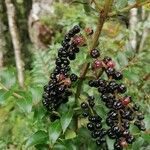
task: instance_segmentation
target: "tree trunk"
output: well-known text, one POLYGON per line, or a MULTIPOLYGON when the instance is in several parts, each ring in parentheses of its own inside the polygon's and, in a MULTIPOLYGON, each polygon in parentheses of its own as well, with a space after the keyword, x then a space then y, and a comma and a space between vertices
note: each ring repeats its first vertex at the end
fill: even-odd
POLYGON ((0 70, 3 66, 3 55, 5 47, 6 42, 5 42, 3 30, 4 24, 3 25, 2 20, 0 17, 0 70))
MULTIPOLYGON (((146 40, 149 34, 150 30, 150 28, 146 27, 144 27, 142 34, 141 39, 138 50, 138 52, 142 50, 144 46, 146 40)), ((147 22, 150 22, 150 13, 149 13, 147 18, 147 22)), ((144 17, 144 14, 143 15, 144 17)))
MULTIPOLYGON (((2 10, 1 12, 0 10, 1 15, 0 13, 0 70, 3 66, 3 61, 4 63, 3 57, 5 49, 6 42, 5 39, 4 31, 6 30, 6 26, 5 28, 3 17, 4 19, 3 8, 2 10)), ((2 9, 3 7, 2 3, 0 1, 0 6, 2 9)))
POLYGON ((137 33, 135 32, 136 26, 138 22, 138 20, 137 16, 138 12, 137 8, 134 8, 130 10, 130 21, 129 19, 131 33, 130 36, 130 44, 132 48, 132 49, 136 51, 137 43, 137 33))
POLYGON ((16 11, 14 5, 11 0, 5 0, 5 4, 7 9, 7 13, 8 19, 9 28, 11 36, 14 49, 15 57, 16 64, 18 76, 18 81, 20 86, 23 87, 24 85, 24 76, 23 69, 24 71, 23 62, 21 56, 21 43, 18 30, 17 28, 16 17, 16 11))
MULTIPOLYGON (((4 51, 0 50, 0 70, 3 66, 3 52, 4 51)), ((1 44, 0 47, 1 49, 1 44)))

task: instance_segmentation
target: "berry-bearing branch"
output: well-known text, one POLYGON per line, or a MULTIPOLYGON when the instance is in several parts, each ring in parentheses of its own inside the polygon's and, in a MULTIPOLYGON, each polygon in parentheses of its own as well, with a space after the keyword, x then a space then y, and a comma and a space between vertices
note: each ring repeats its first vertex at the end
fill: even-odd
MULTIPOLYGON (((120 13, 126 12, 133 8, 138 8, 147 4, 150 3, 150 0, 147 0, 143 2, 137 2, 132 5, 130 5, 120 10, 112 12, 109 12, 107 17, 111 17, 116 15, 120 13)), ((80 79, 81 79, 83 80, 86 74, 89 67, 89 64, 85 64, 83 68, 83 70, 81 74, 80 79)), ((13 92, 13 96, 19 99, 23 97, 22 96, 15 92, 13 92)), ((6 90, 4 91, 9 91, 9 89, 7 89, 1 82, 0 85, 1 89, 6 90)), ((97 5, 96 7, 99 8, 99 11, 102 10, 102 6, 101 8, 97 3, 93 2, 97 0, 95 0, 91 1, 97 5)), ((99 29, 100 25, 99 26, 100 22, 98 22, 97 29, 100 36, 100 34, 101 30, 99 29)), ((95 41, 97 41, 99 40, 95 38, 95 41)), ((100 21, 100 16, 99 19, 100 21)), ((81 94, 76 94, 79 95, 81 94)), ((96 38, 96 35, 95 36, 96 38)))
MULTIPOLYGON (((133 8, 138 8, 147 4, 150 3, 150 0, 146 0, 145 2, 137 2, 122 9, 117 11, 109 12, 110 10, 111 5, 112 7, 113 1, 114 0, 106 0, 105 4, 103 8, 100 7, 96 1, 96 0, 91 1, 94 3, 100 12, 99 13, 98 22, 95 34, 94 35, 93 42, 90 48, 92 49, 96 47, 98 42, 99 38, 100 35, 105 21, 107 17, 111 17, 116 15, 120 13, 126 12, 133 8)), ((80 95, 80 93, 82 86, 82 84, 87 72, 90 65, 90 63, 85 63, 83 66, 83 68, 80 77, 80 83, 77 88, 76 97, 77 99, 80 95)), ((88 59, 88 54, 87 57, 88 59)))
MULTIPOLYGON (((105 21, 108 17, 118 14, 115 12, 109 13, 113 4, 113 0, 106 0, 102 9, 98 6, 95 7, 99 9, 99 14, 97 27, 95 33, 91 28, 85 29, 86 35, 93 38, 91 44, 89 45, 87 38, 78 33, 82 30, 78 25, 74 26, 65 36, 60 48, 58 50, 58 56, 55 62, 56 66, 51 74, 49 83, 44 87, 43 100, 42 99, 43 104, 47 109, 48 111, 53 112, 58 109, 61 104, 68 102, 69 98, 73 93, 72 92, 71 85, 78 80, 75 97, 77 108, 79 103, 81 103, 82 115, 88 120, 87 127, 90 132, 92 137, 95 141, 98 146, 106 147, 106 135, 110 138, 115 140, 114 145, 114 150, 121 150, 134 142, 135 137, 131 134, 129 129, 131 122, 140 129, 138 130, 144 131, 146 130, 144 122, 143 123, 144 116, 140 109, 138 105, 133 102, 131 97, 125 94, 127 90, 126 86, 118 80, 122 80, 123 76, 122 72, 115 70, 115 62, 111 58, 107 56, 102 59, 100 56, 100 52, 98 48, 97 49, 99 38, 105 21), (87 98, 83 102, 79 102, 78 99, 81 93, 84 80, 89 69, 93 74, 92 79, 88 83, 89 87, 97 89, 97 90, 100 95, 101 104, 104 104, 108 111, 106 115, 106 119, 104 120, 99 116, 95 110, 95 96, 87 94, 87 98), (79 46, 85 46, 87 43, 88 50, 85 62, 83 66, 82 72, 80 74, 79 81, 78 76, 71 72, 70 61, 75 60, 77 54, 80 51, 79 46), (105 73, 106 79, 100 78, 100 75, 104 73, 105 73), (102 120, 107 125, 103 126, 102 120), (92 62, 91 64, 89 61, 89 57, 92 62), (100 74, 99 71, 103 72, 100 74)), ((134 7, 139 7, 142 5, 149 3, 149 1, 138 3, 127 7, 120 11, 121 12, 127 11, 134 7)), ((77 115, 73 118, 77 121, 79 120, 77 115)), ((51 121, 53 117, 54 119, 53 113, 51 113, 51 121)), ((92 1, 97 5, 96 0, 92 1)), ((58 118, 54 117, 59 120, 59 115, 58 118)))
MULTIPOLYGON (((89 53, 90 51, 90 50, 95 48, 96 47, 98 43, 99 37, 101 33, 105 20, 107 17, 109 11, 112 5, 113 1, 114 0, 106 0, 105 5, 104 3, 104 7, 99 14, 98 22, 97 27, 95 33, 93 37, 92 45, 90 47, 89 53)), ((85 77, 87 72, 90 65, 90 63, 85 63, 83 67, 83 71, 81 73, 80 77, 80 81, 77 88, 76 95, 76 99, 80 96, 81 88, 82 88, 83 80, 85 77)), ((88 59, 89 54, 88 52, 87 57, 88 59)))

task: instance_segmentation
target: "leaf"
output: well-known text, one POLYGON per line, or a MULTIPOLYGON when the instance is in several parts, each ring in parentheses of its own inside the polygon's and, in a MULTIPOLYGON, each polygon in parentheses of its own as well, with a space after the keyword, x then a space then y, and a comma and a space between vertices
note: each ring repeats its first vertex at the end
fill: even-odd
POLYGON ((133 70, 129 69, 124 71, 124 76, 129 80, 133 82, 138 82, 139 81, 139 77, 137 73, 136 75, 135 71, 134 73, 133 70))
POLYGON ((125 7, 128 3, 128 1, 126 0, 118 0, 120 1, 116 1, 116 5, 115 5, 117 9, 120 9, 125 7))
POLYGON ((61 117, 61 125, 63 130, 63 134, 65 132, 71 121, 73 116, 73 112, 74 111, 70 110, 68 112, 61 117))
POLYGON ((141 148, 144 142, 144 139, 141 137, 140 137, 137 139, 136 140, 133 144, 132 146, 132 150, 136 150, 140 148, 140 146, 141 148))
POLYGON ((65 135, 65 139, 72 139, 76 137, 76 133, 72 130, 67 130, 67 131, 65 135))
POLYGON ((150 130, 150 115, 148 113, 146 116, 145 114, 145 119, 144 120, 146 129, 149 130, 150 130))
POLYGON ((41 97, 43 90, 43 88, 35 86, 31 87, 29 89, 32 95, 32 100, 34 104, 36 104, 40 102, 42 98, 42 95, 41 97))
POLYGON ((107 108, 105 108, 101 105, 102 106, 97 106, 96 105, 95 110, 97 113, 99 115, 103 118, 107 117, 106 116, 105 114, 107 113, 107 108))
POLYGON ((90 1, 88 0, 83 0, 83 4, 85 12, 88 14, 91 12, 92 7, 90 5, 90 1))
POLYGON ((40 144, 45 144, 48 140, 48 134, 44 131, 40 130, 38 131, 29 137, 26 143, 25 147, 28 148, 35 145, 40 144))
POLYGON ((120 65, 123 66, 124 66, 128 64, 128 60, 125 54, 121 52, 119 52, 117 56, 117 58, 119 62, 120 65))
POLYGON ((111 139, 107 137, 106 141, 107 141, 108 148, 109 150, 113 150, 114 148, 113 149, 114 145, 114 141, 111 139))
POLYGON ((143 133, 142 136, 142 138, 146 141, 150 143, 150 134, 146 133, 143 133))
POLYGON ((74 3, 87 4, 87 2, 83 2, 83 0, 75 0, 71 2, 71 4, 74 3))
POLYGON ((55 122, 51 123, 50 127, 49 128, 49 136, 50 144, 53 145, 55 144, 60 135, 62 131, 60 120, 56 120, 55 122))
POLYGON ((10 90, 6 92, 7 91, 0 90, 0 104, 2 104, 11 96, 13 92, 10 90))
POLYGON ((19 99, 18 98, 17 103, 19 106, 23 111, 23 112, 28 113, 30 113, 32 109, 32 100, 31 93, 29 92, 24 93, 26 92, 19 92, 17 93, 23 97, 19 99))

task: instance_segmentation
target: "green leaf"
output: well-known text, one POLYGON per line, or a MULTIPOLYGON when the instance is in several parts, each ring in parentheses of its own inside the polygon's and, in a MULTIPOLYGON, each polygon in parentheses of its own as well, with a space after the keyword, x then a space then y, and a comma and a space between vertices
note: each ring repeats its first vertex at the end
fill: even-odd
POLYGON ((6 92, 7 91, 0 90, 0 104, 2 104, 11 96, 13 92, 10 90, 6 92))
POLYGON ((26 92, 19 92, 17 93, 23 97, 19 99, 18 98, 17 103, 19 106, 23 111, 23 112, 28 113, 30 113, 32 109, 32 100, 31 93, 29 92, 24 93, 26 92))
POLYGON ((150 130, 150 115, 145 115, 145 119, 144 120, 146 129, 149 130, 150 130))
POLYGON ((132 150, 138 150, 141 146, 142 148, 143 142, 144 144, 144 139, 141 137, 140 137, 137 139, 136 140, 133 144, 132 146, 132 150))
POLYGON ((68 112, 61 117, 61 125, 63 130, 63 134, 65 132, 71 121, 73 116, 73 112, 74 111, 70 110, 68 112))
POLYGON ((143 133, 142 136, 142 138, 146 141, 150 143, 150 134, 146 133, 143 133))
POLYGON ((120 9, 124 7, 128 4, 128 1, 126 0, 120 0, 115 2, 117 3, 115 5, 117 9, 120 9))
POLYGON ((113 150, 114 148, 113 149, 114 145, 114 141, 111 139, 107 137, 106 141, 108 146, 108 148, 109 150, 113 150))
POLYGON ((91 11, 90 1, 88 0, 83 0, 83 4, 85 12, 89 14, 91 11))
POLYGON ((117 56, 117 59, 120 65, 123 66, 127 65, 128 64, 128 60, 125 54, 121 52, 119 52, 117 56))
POLYGON ((35 145, 40 144, 45 144, 48 140, 48 134, 44 131, 40 130, 38 131, 29 137, 26 143, 25 147, 28 148, 35 145))
POLYGON ((51 123, 50 127, 49 128, 49 136, 50 144, 53 145, 55 144, 60 135, 62 131, 60 120, 56 120, 55 122, 51 123))
POLYGON ((72 139, 76 137, 76 135, 75 131, 71 130, 67 130, 65 135, 65 139, 72 139))
POLYGON ((134 73, 133 70, 129 69, 124 71, 124 75, 127 79, 132 81, 133 82, 138 82, 139 81, 139 77, 137 73, 136 75, 135 71, 134 73))
POLYGON ((42 96, 43 88, 35 86, 31 87, 29 89, 32 95, 32 100, 34 104, 36 104, 40 102, 42 98, 42 96))

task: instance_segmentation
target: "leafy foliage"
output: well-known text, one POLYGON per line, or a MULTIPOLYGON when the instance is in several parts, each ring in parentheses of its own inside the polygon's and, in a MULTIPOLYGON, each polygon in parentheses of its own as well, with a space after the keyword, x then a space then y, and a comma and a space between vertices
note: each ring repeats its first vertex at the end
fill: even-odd
MULTIPOLYGON (((32 70, 26 70, 26 89, 20 89, 16 80, 16 70, 12 67, 5 68, 0 71, 0 121, 1 125, 0 134, 0 149, 7 149, 7 147, 17 149, 47 149, 52 148, 56 150, 59 149, 78 149, 82 148, 91 150, 96 149, 95 143, 91 142, 89 132, 83 126, 88 122, 79 115, 78 124, 74 121, 74 116, 77 111, 77 116, 81 111, 79 106, 75 107, 75 100, 73 96, 65 106, 63 105, 58 112, 61 117, 61 119, 54 122, 50 122, 48 113, 44 109, 41 103, 42 87, 48 82, 50 73, 54 67, 54 61, 56 57, 56 51, 60 45, 58 44, 61 40, 64 33, 73 25, 79 23, 83 28, 86 26, 92 26, 95 30, 95 25, 97 12, 91 8, 87 1, 82 1, 82 3, 72 3, 71 5, 65 4, 55 3, 55 12, 53 16, 47 16, 40 19, 47 25, 52 26, 55 30, 55 38, 52 45, 46 50, 35 50, 32 54, 32 70), (87 13, 87 15, 83 12, 84 8, 87 13), (52 22, 49 21, 51 17, 52 22)), ((148 92, 150 94, 149 87, 149 55, 148 49, 150 45, 150 36, 148 36, 144 46, 141 51, 137 52, 133 51, 128 43, 129 43, 129 38, 130 32, 120 20, 112 18, 105 23, 100 41, 99 47, 103 56, 108 55, 112 57, 117 63, 117 68, 122 70, 125 76, 124 83, 129 87, 128 94, 132 96, 135 102, 138 102, 141 106, 146 115, 144 120, 146 125, 147 131, 140 135, 138 130, 134 128, 131 128, 137 136, 137 140, 130 149, 149 149, 150 129, 150 105, 148 92)), ((76 61, 71 64, 72 72, 78 75, 80 74, 81 66, 84 62, 86 55, 87 49, 82 48, 80 54, 78 54, 76 61)), ((137 28, 133 31, 137 33, 140 39, 143 31, 145 27, 150 28, 150 23, 146 20, 142 21, 137 24, 137 28)), ((134 3, 134 1, 128 0, 123 1, 115 1, 115 5, 113 6, 113 10, 118 10, 128 5, 128 3, 134 3)), ((85 99, 85 93, 94 94, 98 99, 98 93, 93 90, 89 89, 89 87, 85 85, 82 90, 81 101, 85 99)), ((105 118, 107 111, 99 101, 97 101, 96 112, 105 118)), ((113 141, 108 139, 107 141, 109 150, 112 150, 113 141)), ((73 86, 73 92, 76 88, 76 85, 73 86)), ((98 1, 103 4, 102 0, 98 1)))

